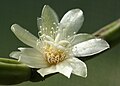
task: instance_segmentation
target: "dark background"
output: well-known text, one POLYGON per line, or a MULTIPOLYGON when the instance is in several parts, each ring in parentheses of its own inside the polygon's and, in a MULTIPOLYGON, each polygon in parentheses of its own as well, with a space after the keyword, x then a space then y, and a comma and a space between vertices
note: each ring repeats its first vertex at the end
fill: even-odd
MULTIPOLYGON (((38 31, 37 27, 36 22, 37 17, 40 16, 42 8, 45 4, 50 5, 57 13, 60 19, 67 11, 73 8, 79 8, 83 10, 84 11, 85 21, 82 27, 80 32, 83 32, 92 33, 98 30, 105 25, 119 18, 120 18, 120 0, 0 0, 0 57, 8 57, 10 52, 14 50, 18 50, 16 49, 21 46, 26 46, 21 42, 17 39, 11 31, 10 28, 12 24, 16 23, 22 26, 28 30, 32 33, 37 36, 37 31, 38 31)), ((99 56, 98 57, 88 61, 86 63, 88 67, 88 76, 87 78, 83 78, 73 75, 72 75, 70 79, 68 79, 62 75, 60 74, 55 75, 49 78, 42 82, 33 83, 31 82, 27 82, 14 86, 120 86, 120 45, 117 45, 117 46, 99 56)))

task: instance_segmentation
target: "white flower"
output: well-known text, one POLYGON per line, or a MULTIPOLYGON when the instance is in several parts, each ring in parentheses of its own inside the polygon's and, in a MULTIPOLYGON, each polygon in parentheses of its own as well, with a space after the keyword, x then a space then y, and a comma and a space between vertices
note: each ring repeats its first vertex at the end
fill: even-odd
POLYGON ((30 46, 32 48, 17 48, 21 51, 15 51, 10 54, 11 57, 17 59, 19 61, 24 63, 30 67, 35 68, 40 68, 36 71, 43 76, 44 78, 44 76, 49 74, 58 72, 70 78, 71 73, 72 73, 79 76, 86 77, 87 75, 87 69, 86 64, 77 58, 75 57, 83 57, 88 56, 99 53, 100 52, 108 48, 109 48, 109 46, 107 42, 99 38, 97 38, 89 34, 84 33, 76 34, 81 26, 84 20, 83 13, 80 9, 73 9, 67 12, 63 17, 59 24, 58 18, 56 14, 53 9, 46 5, 45 5, 42 11, 41 18, 38 18, 37 21, 38 26, 39 30, 39 38, 36 37, 20 26, 16 24, 12 25, 11 29, 16 36, 24 43, 30 46))

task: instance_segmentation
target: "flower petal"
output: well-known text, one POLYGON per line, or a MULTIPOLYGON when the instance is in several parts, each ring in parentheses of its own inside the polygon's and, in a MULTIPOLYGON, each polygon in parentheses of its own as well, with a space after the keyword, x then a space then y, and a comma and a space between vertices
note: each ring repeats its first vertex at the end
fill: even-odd
POLYGON ((21 52, 19 51, 14 51, 12 52, 11 52, 9 56, 16 59, 20 59, 19 58, 21 54, 21 52))
POLYGON ((41 74, 41 76, 43 76, 44 78, 44 76, 49 74, 58 72, 64 75, 69 78, 70 78, 71 72, 72 72, 72 68, 68 63, 64 61, 65 62, 62 62, 56 65, 53 65, 47 68, 42 68, 37 71, 37 72, 41 74))
POLYGON ((41 68, 48 67, 48 63, 44 60, 39 59, 39 57, 35 57, 23 55, 22 54, 19 61, 27 65, 32 68, 41 68))
POLYGON ((47 67, 48 65, 48 64, 41 53, 35 49, 31 48, 19 48, 20 52, 21 50, 20 54, 15 52, 11 53, 10 56, 14 58, 15 58, 16 55, 16 58, 19 58, 19 61, 29 66, 30 67, 34 68, 38 68, 47 67), (17 54, 18 54, 18 55, 17 56, 17 54))
POLYGON ((42 23, 42 27, 40 26, 38 27, 41 27, 41 34, 45 34, 52 37, 53 38, 55 38, 55 33, 57 30, 58 23, 58 19, 57 15, 53 9, 47 5, 45 5, 42 11, 41 18, 42 23))
POLYGON ((81 34, 77 34, 72 36, 67 40, 70 42, 70 46, 73 46, 79 43, 89 40, 93 38, 94 38, 96 37, 90 34, 84 33, 79 33, 81 34))
POLYGON ((70 78, 70 76, 72 72, 73 69, 69 63, 65 60, 66 61, 64 61, 57 65, 58 69, 58 72, 64 75, 69 78, 70 78))
POLYGON ((58 72, 56 66, 54 65, 46 68, 42 68, 36 71, 39 73, 40 73, 40 74, 43 78, 44 76, 49 74, 58 72))
POLYGON ((16 24, 13 24, 11 27, 11 29, 13 32, 18 38, 20 40, 24 43, 32 47, 36 47, 36 43, 38 39, 38 38, 33 35, 25 29, 24 29, 20 26, 16 24))
POLYGON ((59 31, 62 35, 60 36, 62 36, 61 39, 65 37, 66 38, 73 35, 78 32, 83 23, 84 19, 82 10, 78 9, 75 9, 68 11, 63 17, 60 22, 59 27, 59 31))
POLYGON ((37 50, 33 48, 27 48, 19 47, 21 48, 17 48, 22 52, 20 53, 25 54, 29 56, 40 56, 41 59, 44 59, 42 58, 43 54, 37 50))
POLYGON ((73 69, 72 73, 79 76, 86 77, 87 77, 87 68, 85 63, 78 59, 74 57, 66 60, 69 62, 73 69))
POLYGON ((87 41, 80 43, 74 46, 72 50, 74 55, 78 57, 81 57, 93 55, 101 52, 109 48, 109 45, 106 41, 99 38, 94 38, 96 39, 91 39, 87 41))

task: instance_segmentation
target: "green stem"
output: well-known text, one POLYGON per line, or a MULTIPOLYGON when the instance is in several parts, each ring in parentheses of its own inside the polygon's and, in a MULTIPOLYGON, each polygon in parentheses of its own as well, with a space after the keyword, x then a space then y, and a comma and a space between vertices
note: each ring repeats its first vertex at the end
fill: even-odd
POLYGON ((110 45, 112 47, 116 45, 120 42, 120 19, 119 19, 115 21, 102 28, 94 33, 92 34, 98 37, 102 38, 107 41, 110 45))
POLYGON ((29 80, 31 75, 31 69, 24 64, 22 64, 15 60, 11 59, 4 58, 0 58, 0 84, 5 85, 3 84, 7 85, 10 84, 8 85, 13 84, 17 84, 22 82, 25 81, 29 80))
MULTIPOLYGON (((4 85, 7 84, 16 84, 26 81, 32 81, 34 82, 41 81, 50 76, 52 75, 49 75, 45 77, 44 78, 40 76, 41 75, 37 73, 36 70, 37 69, 32 69, 23 64, 22 64, 15 60, 11 59, 4 58, 0 58, 0 84, 4 85)), ((120 43, 120 19, 119 19, 114 22, 102 28, 96 32, 92 34, 98 37, 102 38, 108 42, 110 44, 111 48, 119 43, 120 43)), ((97 55, 89 57, 87 57, 81 60, 86 61, 90 59, 91 59, 96 56, 100 54, 97 54, 97 55)))

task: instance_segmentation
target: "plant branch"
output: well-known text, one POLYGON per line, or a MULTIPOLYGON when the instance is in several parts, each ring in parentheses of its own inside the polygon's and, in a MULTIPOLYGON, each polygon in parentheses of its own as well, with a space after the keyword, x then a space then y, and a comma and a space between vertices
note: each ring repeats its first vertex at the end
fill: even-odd
POLYGON ((120 19, 119 19, 115 21, 102 28, 94 33, 92 34, 98 37, 102 38, 107 41, 110 45, 112 47, 118 44, 119 42, 120 44, 120 19))

